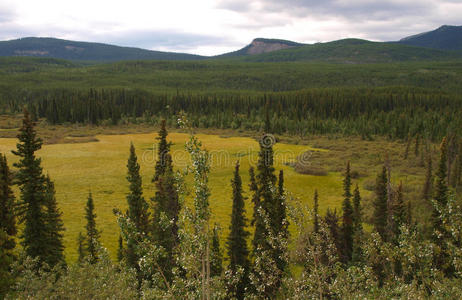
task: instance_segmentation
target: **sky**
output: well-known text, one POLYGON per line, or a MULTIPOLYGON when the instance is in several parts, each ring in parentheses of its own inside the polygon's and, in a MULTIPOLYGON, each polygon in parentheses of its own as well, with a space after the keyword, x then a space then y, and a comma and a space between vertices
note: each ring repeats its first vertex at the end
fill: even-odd
POLYGON ((7 40, 30 36, 51 37, 82 41, 98 42, 156 50, 191 53, 205 55, 214 55, 236 50, 245 46, 257 37, 285 39, 305 43, 325 42, 345 38, 360 38, 377 41, 393 41, 411 35, 435 29, 442 25, 462 25, 462 0, 204 0, 132 0, 128 1, 104 0, 55 1, 51 0, 0 0, 0 40, 7 40))

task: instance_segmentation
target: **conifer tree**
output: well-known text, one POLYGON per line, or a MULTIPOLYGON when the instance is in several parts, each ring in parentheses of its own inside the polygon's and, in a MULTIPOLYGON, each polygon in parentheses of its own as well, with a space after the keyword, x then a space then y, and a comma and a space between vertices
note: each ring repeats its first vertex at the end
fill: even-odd
POLYGON ((253 193, 252 200, 254 208, 253 211, 253 217, 251 225, 255 226, 254 235, 252 242, 253 250, 255 256, 255 252, 259 245, 263 245, 262 244, 265 238, 265 227, 261 216, 258 211, 261 207, 261 205, 258 187, 255 176, 254 168, 250 166, 249 173, 250 179, 249 190, 253 193))
POLYGON ((45 261, 48 265, 52 267, 58 264, 65 264, 64 254, 63 235, 64 230, 65 232, 64 224, 62 220, 62 213, 59 209, 56 201, 54 184, 51 180, 47 174, 46 181, 46 199, 45 206, 46 208, 45 215, 47 230, 47 241, 46 248, 48 248, 47 255, 45 261))
POLYGON ((415 146, 414 151, 415 157, 418 157, 419 156, 420 144, 420 135, 417 135, 415 141, 415 146))
POLYGON ((228 269, 235 275, 239 267, 243 269, 242 279, 234 285, 230 287, 237 299, 243 299, 245 291, 249 284, 249 273, 250 267, 249 254, 246 239, 250 234, 246 229, 247 220, 245 216, 245 199, 242 194, 242 181, 239 172, 239 162, 237 161, 235 166, 234 177, 231 181, 233 193, 232 202, 233 200, 231 219, 230 232, 226 243, 227 247, 227 253, 230 261, 228 269))
POLYGON ((319 233, 319 219, 318 221, 319 215, 319 210, 318 197, 318 193, 317 189, 315 189, 314 196, 313 215, 314 213, 313 220, 313 227, 314 233, 319 233))
POLYGON ((14 211, 15 207, 15 202, 14 195, 11 189, 12 183, 12 175, 8 167, 6 156, 0 154, 0 300, 4 297, 8 291, 9 287, 14 283, 10 273, 10 267, 15 258, 13 251, 16 245, 14 237, 17 233, 15 213, 14 211))
MULTIPOLYGON (((127 165, 127 176, 126 178, 129 183, 129 192, 126 197, 128 206, 127 215, 133 223, 137 231, 141 233, 148 233, 150 224, 149 223, 149 219, 148 205, 143 196, 142 185, 142 179, 140 175, 140 167, 138 163, 134 145, 131 142, 130 149, 130 153, 127 165)), ((125 254, 127 259, 127 264, 133 268, 138 269, 138 258, 135 253, 136 241, 129 239, 127 242, 127 248, 125 252, 124 251, 120 252, 121 255, 125 254)))
POLYGON ((32 120, 28 111, 24 108, 24 116, 18 137, 19 141, 17 145, 17 150, 12 152, 19 157, 19 161, 13 165, 19 169, 16 175, 16 180, 19 186, 20 192, 19 210, 18 211, 20 216, 19 221, 25 225, 22 234, 22 244, 25 250, 25 254, 31 257, 36 257, 42 262, 46 260, 48 247, 45 247, 48 238, 46 222, 45 201, 46 203, 45 190, 45 177, 42 173, 41 160, 35 156, 35 152, 42 148, 42 140, 38 138, 34 128, 35 124, 32 120))
POLYGON ((87 233, 86 234, 86 247, 85 251, 90 257, 90 261, 94 263, 98 259, 97 250, 99 243, 100 232, 96 229, 96 215, 94 211, 94 204, 93 197, 90 191, 88 198, 85 210, 85 217, 87 221, 86 228, 87 233))
POLYGON ((219 237, 219 230, 217 225, 215 223, 215 225, 212 231, 211 253, 210 258, 210 276, 213 277, 217 276, 221 276, 221 275, 223 271, 223 264, 222 266, 223 257, 220 246, 219 237))
POLYGON ((426 172, 425 181, 422 193, 422 197, 428 204, 432 198, 433 181, 432 166, 432 159, 430 154, 429 153, 427 160, 427 165, 426 172))
POLYGON ((336 247, 338 257, 342 256, 341 255, 341 250, 343 246, 342 243, 341 234, 341 230, 339 224, 339 219, 340 219, 336 209, 332 210, 328 208, 324 217, 324 222, 325 222, 330 234, 333 241, 336 247))
POLYGON ((127 168, 128 170, 126 179, 129 183, 129 193, 126 198, 127 198, 128 208, 127 214, 130 219, 134 224, 136 228, 139 232, 148 233, 149 221, 148 205, 143 196, 142 185, 142 179, 140 175, 140 166, 137 161, 137 158, 134 145, 131 142, 130 149, 130 155, 127 164, 127 168))
POLYGON ((161 175, 163 175, 168 168, 169 168, 167 160, 167 155, 169 155, 170 149, 171 144, 167 140, 168 132, 166 129, 166 121, 165 119, 161 121, 161 126, 158 135, 157 140, 159 141, 157 150, 158 152, 158 158, 156 162, 155 169, 155 174, 153 178, 153 182, 157 181, 161 175))
POLYGON ((351 260, 353 248, 353 237, 354 229, 353 225, 354 217, 354 213, 353 208, 351 204, 351 196, 352 198, 351 189, 351 184, 350 163, 348 162, 346 166, 345 177, 343 181, 344 193, 344 200, 342 204, 343 215, 342 216, 342 239, 343 243, 342 248, 342 259, 345 264, 351 260))
POLYGON ((352 262, 360 262, 362 255, 362 250, 361 246, 363 233, 362 221, 361 202, 361 197, 358 185, 356 185, 353 196, 353 241, 352 262))
POLYGON ((278 180, 278 190, 277 194, 275 198, 275 208, 274 206, 276 220, 275 225, 274 231, 277 233, 281 233, 285 236, 289 235, 288 234, 288 224, 286 218, 285 192, 284 191, 284 175, 283 170, 280 170, 278 180))
POLYGON ((381 171, 377 177, 375 191, 376 197, 373 204, 374 208, 373 219, 373 224, 375 229, 379 234, 384 241, 386 240, 386 231, 388 215, 387 202, 388 197, 387 188, 387 169, 384 165, 381 171))

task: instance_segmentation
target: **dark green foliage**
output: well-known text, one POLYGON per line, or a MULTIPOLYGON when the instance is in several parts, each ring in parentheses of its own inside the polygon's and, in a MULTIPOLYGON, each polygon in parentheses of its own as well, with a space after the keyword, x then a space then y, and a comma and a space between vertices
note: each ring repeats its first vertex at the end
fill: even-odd
POLYGON ((353 195, 353 238, 352 261, 355 263, 361 261, 362 255, 362 248, 361 246, 363 239, 362 214, 361 197, 357 183, 353 195))
POLYGON ((94 211, 94 204, 93 197, 90 191, 85 209, 85 217, 87 221, 86 228, 86 247, 85 251, 90 257, 90 261, 94 263, 98 258, 98 250, 100 233, 97 229, 96 224, 96 215, 94 211))
POLYGON ((215 225, 212 232, 212 241, 211 245, 210 262, 210 276, 213 277, 217 276, 221 276, 223 271, 223 264, 222 266, 223 257, 220 246, 219 237, 219 230, 217 225, 215 225))
POLYGON ((155 169, 155 174, 153 180, 154 182, 158 180, 160 176, 164 174, 167 169, 172 166, 168 165, 167 156, 169 155, 171 143, 167 142, 166 138, 167 138, 168 133, 166 129, 166 120, 162 120, 160 128, 157 139, 159 141, 157 145, 158 156, 157 159, 155 169))
POLYGON ((342 212, 343 210, 342 219, 342 261, 346 264, 352 259, 353 245, 354 223, 354 212, 353 208, 351 204, 351 196, 352 198, 351 189, 351 184, 350 163, 348 162, 346 166, 345 176, 343 181, 343 185, 344 193, 343 192, 344 199, 342 205, 342 212))
POLYGON ((248 278, 250 267, 249 252, 246 240, 250 234, 246 229, 247 220, 245 216, 245 198, 243 197, 242 182, 239 172, 239 162, 237 161, 235 166, 234 177, 231 181, 233 192, 232 200, 233 202, 231 218, 230 231, 226 244, 227 248, 227 252, 229 259, 229 270, 235 275, 239 267, 243 269, 243 275, 241 280, 234 285, 229 287, 237 299, 243 299, 245 290, 249 284, 249 278, 248 278))
POLYGON ((427 162, 424 187, 422 191, 422 197, 428 204, 432 198, 433 182, 432 160, 431 155, 428 155, 427 162))
POLYGON ((336 209, 332 210, 328 208, 324 217, 324 221, 326 225, 329 230, 330 235, 336 247, 337 251, 337 256, 341 258, 341 252, 343 245, 342 246, 341 229, 339 223, 340 218, 338 214, 336 209))
POLYGON ((415 144, 414 151, 415 157, 418 157, 419 156, 420 144, 420 137, 418 134, 415 139, 415 144))
POLYGON ((31 257, 38 257, 41 262, 45 261, 48 255, 47 248, 43 246, 48 242, 48 236, 46 222, 46 213, 45 209, 46 201, 46 192, 45 177, 42 173, 41 160, 35 156, 35 152, 41 148, 42 144, 42 140, 38 138, 34 128, 35 124, 31 120, 29 112, 24 109, 24 116, 22 125, 18 136, 19 142, 17 145, 17 150, 12 152, 19 157, 19 162, 13 165, 19 169, 16 175, 16 179, 20 189, 21 194, 19 204, 20 223, 24 223, 24 229, 22 233, 22 244, 27 255, 31 257))
POLYGON ((142 179, 140 175, 140 166, 137 161, 137 158, 134 145, 131 143, 130 150, 130 155, 127 164, 127 180, 129 183, 129 193, 127 196, 128 209, 127 214, 130 219, 134 224, 136 228, 139 232, 148 233, 149 222, 148 217, 149 219, 148 205, 143 196, 142 185, 142 179))
POLYGON ((375 199, 373 205, 374 206, 373 221, 374 228, 379 234, 384 241, 386 240, 386 231, 388 215, 388 210, 387 203, 388 197, 387 184, 388 180, 387 169, 384 165, 382 171, 378 174, 376 182, 375 193, 376 198, 375 199))
POLYGON ((286 212, 286 206, 285 201, 286 197, 284 187, 284 175, 283 170, 280 170, 278 180, 278 191, 275 197, 275 208, 274 206, 276 220, 274 229, 276 233, 279 233, 287 237, 288 235, 288 224, 286 212))
MULTIPOLYGON (((150 224, 149 221, 148 205, 143 196, 142 185, 142 179, 140 175, 140 167, 138 163, 134 145, 131 143, 130 150, 130 155, 127 164, 127 180, 129 183, 129 192, 126 198, 127 198, 128 207, 127 214, 137 231, 141 233, 148 233, 150 224)), ((128 265, 134 268, 138 268, 138 258, 135 253, 136 241, 130 239, 127 242, 127 247, 126 252, 120 252, 126 255, 128 265)))
POLYGON ((315 189, 313 203, 314 201, 313 208, 313 229, 314 233, 319 233, 319 219, 318 221, 319 215, 319 208, 318 197, 318 193, 317 189, 315 189))
POLYGON ((65 264, 64 254, 63 235, 64 230, 65 232, 64 224, 62 220, 62 213, 59 209, 56 201, 54 184, 51 180, 49 176, 46 177, 45 213, 45 217, 47 229, 47 242, 44 247, 48 248, 47 255, 45 262, 51 267, 52 267, 58 264, 65 264))
POLYGON ((11 189, 12 183, 12 175, 8 167, 6 156, 0 153, 0 299, 3 299, 7 292, 10 286, 14 281, 10 273, 10 267, 15 258, 13 251, 16 245, 14 237, 17 233, 15 214, 14 212, 15 206, 15 200, 14 195, 11 189))
POLYGON ((261 204, 258 187, 255 176, 254 168, 250 166, 249 173, 250 179, 249 188, 252 193, 252 200, 254 209, 253 212, 253 216, 251 224, 255 227, 252 243, 254 253, 254 257, 256 255, 255 251, 259 246, 263 244, 265 228, 263 221, 260 214, 258 210, 261 208, 261 204))

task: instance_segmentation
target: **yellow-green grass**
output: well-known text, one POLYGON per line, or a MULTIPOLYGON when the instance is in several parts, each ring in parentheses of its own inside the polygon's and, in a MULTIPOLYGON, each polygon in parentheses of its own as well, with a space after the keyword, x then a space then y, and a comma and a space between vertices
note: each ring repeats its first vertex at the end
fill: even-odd
MULTIPOLYGON (((125 177, 129 146, 132 141, 136 147, 142 175, 145 198, 149 200, 154 194, 155 188, 151 181, 154 171, 155 160, 156 134, 103 135, 97 136, 98 142, 44 145, 37 155, 42 158, 44 171, 50 175, 56 186, 57 200, 62 211, 66 230, 64 237, 67 261, 76 261, 76 241, 79 231, 85 231, 84 209, 89 190, 93 194, 97 216, 97 226, 102 231, 101 242, 109 251, 112 257, 115 257, 119 231, 112 208, 127 209, 125 196, 128 191, 128 186, 125 177)), ((230 182, 235 163, 239 158, 245 193, 249 197, 248 186, 249 179, 248 172, 250 165, 256 166, 258 154, 258 144, 254 139, 237 137, 225 138, 215 135, 198 134, 198 138, 202 141, 205 148, 211 152, 212 166, 210 178, 212 223, 218 222, 223 229, 221 233, 223 237, 227 236, 231 209, 231 189, 230 182)), ((341 200, 341 173, 330 173, 326 176, 315 176, 298 174, 284 164, 293 160, 301 153, 312 148, 300 145, 277 144, 274 148, 276 170, 284 169, 286 187, 292 194, 303 202, 311 204, 314 189, 317 188, 320 194, 321 213, 328 207, 339 207, 341 200)), ((172 133, 167 137, 173 143, 172 153, 176 169, 183 169, 189 158, 183 146, 190 136, 182 133, 172 133)), ((0 138, 0 152, 6 153, 10 164, 18 160, 10 151, 16 147, 17 139, 0 138)), ((252 211, 250 198, 245 202, 249 219, 252 211)))

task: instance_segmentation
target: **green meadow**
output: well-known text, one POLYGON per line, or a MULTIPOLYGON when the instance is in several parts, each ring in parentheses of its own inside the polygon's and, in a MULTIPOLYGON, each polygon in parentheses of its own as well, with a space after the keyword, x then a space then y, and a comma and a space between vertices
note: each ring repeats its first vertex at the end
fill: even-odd
MULTIPOLYGON (((116 218, 113 214, 113 208, 126 209, 125 195, 129 191, 125 177, 129 146, 132 141, 136 148, 143 178, 144 196, 149 200, 156 192, 151 180, 153 175, 156 156, 156 134, 102 135, 96 137, 99 141, 86 143, 45 145, 37 153, 42 159, 44 172, 49 174, 55 182, 58 202, 63 214, 63 218, 66 228, 64 239, 67 260, 72 261, 76 260, 77 234, 85 230, 84 208, 89 190, 93 194, 96 208, 98 228, 102 231, 101 240, 104 247, 108 249, 112 257, 115 257, 119 233, 116 218)), ((231 206, 231 189, 230 182, 236 160, 240 160, 243 182, 248 195, 248 170, 251 165, 255 166, 258 158, 258 143, 254 139, 236 137, 226 138, 215 135, 197 135, 211 155, 211 166, 210 185, 211 191, 210 204, 212 212, 212 222, 220 224, 222 236, 227 236, 231 206)), ((310 204, 315 187, 319 190, 322 204, 321 212, 328 207, 338 207, 341 200, 341 175, 337 172, 330 173, 326 176, 315 176, 298 174, 286 164, 292 162, 300 154, 308 150, 316 150, 308 146, 278 143, 274 148, 275 154, 275 165, 277 170, 284 170, 287 190, 302 201, 310 204)), ((171 149, 176 169, 182 171, 187 165, 189 157, 183 146, 190 136, 186 133, 171 133, 168 138, 173 144, 171 149)), ((17 160, 10 150, 15 149, 17 140, 12 138, 1 138, 0 152, 6 153, 10 164, 17 160)), ((250 219, 252 209, 250 199, 247 199, 247 214, 250 219)))

